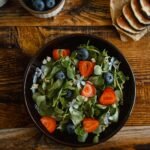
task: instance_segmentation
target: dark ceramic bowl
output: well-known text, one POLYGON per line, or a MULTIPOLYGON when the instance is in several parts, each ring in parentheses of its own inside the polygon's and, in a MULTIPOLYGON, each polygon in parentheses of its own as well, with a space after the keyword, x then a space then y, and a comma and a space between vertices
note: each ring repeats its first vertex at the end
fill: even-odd
POLYGON ((41 131, 43 133, 51 139, 59 143, 69 146, 77 147, 90 146, 94 145, 92 142, 92 137, 89 137, 87 141, 84 143, 79 143, 76 138, 75 136, 69 136, 68 134, 57 131, 53 134, 50 134, 41 123, 40 121, 40 117, 38 113, 35 108, 35 105, 32 99, 32 94, 30 88, 32 84, 32 78, 35 71, 35 67, 37 66, 41 66, 41 63, 43 59, 47 56, 51 56, 53 48, 68 48, 72 50, 77 48, 80 44, 85 44, 89 40, 91 44, 103 50, 104 49, 108 50, 108 52, 110 56, 114 56, 120 61, 121 61, 120 69, 124 72, 126 76, 129 76, 130 80, 125 83, 124 94, 124 105, 120 107, 120 111, 119 120, 117 123, 113 123, 101 134, 99 143, 103 142, 109 139, 114 135, 123 127, 130 115, 135 102, 136 89, 135 86, 135 81, 133 73, 127 61, 120 51, 113 45, 110 43, 100 38, 90 35, 79 34, 75 34, 73 35, 69 35, 61 37, 58 38, 50 42, 40 51, 38 55, 33 58, 29 64, 25 74, 24 87, 24 92, 25 104, 29 114, 36 125, 41 131))

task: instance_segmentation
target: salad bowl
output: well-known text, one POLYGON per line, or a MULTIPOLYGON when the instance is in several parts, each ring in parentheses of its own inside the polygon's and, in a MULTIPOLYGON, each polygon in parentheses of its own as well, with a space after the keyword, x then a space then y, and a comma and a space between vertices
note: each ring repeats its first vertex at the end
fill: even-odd
POLYGON ((92 35, 82 34, 74 34, 72 35, 68 35, 60 37, 57 38, 51 41, 43 47, 35 57, 33 57, 28 66, 25 74, 24 85, 24 93, 25 105, 30 116, 37 127, 41 132, 51 139, 57 142, 68 146, 77 147, 82 147, 91 146, 100 143, 104 142, 109 139, 119 131, 124 125, 127 121, 132 111, 135 102, 136 90, 135 83, 135 79, 131 68, 128 62, 121 52, 112 44, 105 40, 98 37, 92 35), (90 134, 85 142, 79 142, 76 135, 71 135, 66 132, 64 132, 57 130, 53 133, 49 133, 48 131, 43 125, 40 120, 41 117, 38 112, 35 106, 36 106, 35 103, 32 98, 32 93, 31 89, 33 82, 33 76, 37 67, 41 67, 42 63, 43 60, 48 56, 52 57, 53 55, 53 50, 56 49, 68 49, 72 52, 77 49, 78 45, 86 44, 87 42, 96 47, 100 50, 107 50, 109 56, 115 57, 120 63, 120 68, 124 74, 128 77, 128 80, 125 82, 123 92, 123 104, 119 106, 119 112, 118 121, 109 125, 105 130, 105 131, 100 134, 98 142, 94 143, 93 142, 93 136, 91 135, 90 134))

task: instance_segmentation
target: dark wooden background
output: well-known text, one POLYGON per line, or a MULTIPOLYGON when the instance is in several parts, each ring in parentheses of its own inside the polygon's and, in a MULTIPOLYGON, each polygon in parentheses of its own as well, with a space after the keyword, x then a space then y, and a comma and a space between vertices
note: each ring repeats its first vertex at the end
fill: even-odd
POLYGON ((75 148, 66 147, 55 143, 44 136, 36 129, 25 109, 23 102, 24 102, 23 95, 23 78, 25 69, 30 59, 36 54, 40 47, 41 47, 49 41, 59 36, 75 33, 89 33, 105 39, 111 42, 119 48, 128 60, 131 65, 136 77, 137 97, 135 106, 132 114, 125 126, 120 132, 108 141, 93 147, 85 148, 81 148, 81 150, 117 149, 125 149, 150 150, 150 32, 138 42, 131 41, 124 43, 119 39, 119 35, 115 29, 111 24, 111 20, 109 8, 109 0, 67 0, 63 11, 58 16, 51 19, 41 19, 33 17, 25 10, 24 10, 16 0, 8 0, 8 3, 2 8, 0 8, 0 150, 51 150, 55 149, 57 150, 61 149, 68 150, 79 150, 75 148))

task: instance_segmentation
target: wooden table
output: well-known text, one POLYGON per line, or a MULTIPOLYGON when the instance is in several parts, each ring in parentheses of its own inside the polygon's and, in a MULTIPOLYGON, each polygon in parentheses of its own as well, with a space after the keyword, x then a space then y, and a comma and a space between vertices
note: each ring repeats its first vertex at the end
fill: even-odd
POLYGON ((23 103, 23 75, 30 58, 47 42, 59 36, 75 33, 87 33, 99 36, 111 42, 119 48, 126 57, 131 65, 136 77, 137 97, 135 106, 132 114, 125 126, 118 134, 105 143, 92 147, 80 149, 83 150, 116 149, 135 149, 146 150, 150 149, 150 33, 137 42, 130 41, 125 43, 120 40, 119 36, 114 27, 112 27, 109 9, 109 1, 107 0, 99 1, 101 0, 66 0, 65 8, 57 17, 50 19, 41 19, 31 16, 28 12, 24 10, 16 0, 9 0, 6 6, 0 9, 0 150, 11 150, 9 149, 18 150, 51 150, 55 149, 57 150, 61 149, 68 150, 79 150, 76 148, 67 147, 54 143, 41 134, 35 127, 28 114, 27 113, 23 103))

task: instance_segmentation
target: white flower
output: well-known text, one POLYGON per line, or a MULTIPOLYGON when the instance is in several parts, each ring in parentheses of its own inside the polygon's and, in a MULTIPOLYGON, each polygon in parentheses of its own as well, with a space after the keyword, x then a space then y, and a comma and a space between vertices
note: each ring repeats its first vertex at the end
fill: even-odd
POLYGON ((42 74, 42 70, 38 67, 37 67, 35 72, 35 76, 40 77, 42 74))
POLYGON ((78 90, 79 89, 81 89, 82 84, 84 86, 85 85, 85 81, 83 81, 84 77, 83 77, 78 74, 76 75, 76 79, 74 79, 74 84, 77 85, 78 90))
POLYGON ((45 64, 43 65, 47 64, 47 60, 45 58, 42 62, 42 64, 45 64))
POLYGON ((33 84, 31 88, 33 94, 34 92, 35 94, 36 88, 37 90, 39 85, 37 84, 33 84))
POLYGON ((37 80, 38 77, 35 75, 33 77, 33 84, 36 84, 37 80))
POLYGON ((41 77, 43 80, 48 73, 49 69, 46 65, 42 65, 41 67, 42 75, 41 73, 41 77))
POLYGON ((71 113, 74 109, 74 106, 76 102, 76 99, 74 99, 70 102, 69 103, 69 110, 71 113))
POLYGON ((104 124, 108 126, 110 122, 109 123, 110 112, 108 111, 105 116, 104 119, 104 124))
POLYGON ((88 97, 83 96, 83 98, 85 102, 88 101, 88 97))
POLYGON ((111 70, 113 65, 113 63, 115 59, 116 58, 112 57, 109 63, 109 70, 111 70))
POLYGON ((117 60, 115 60, 113 64, 113 67, 116 69, 118 69, 120 64, 121 63, 117 60))
POLYGON ((113 66, 116 70, 117 68, 118 70, 120 63, 117 59, 116 61, 114 57, 112 57, 109 63, 109 70, 111 70, 113 66))
POLYGON ((48 61, 46 62, 50 62, 51 61, 51 57, 47 56, 46 60, 48 61))

